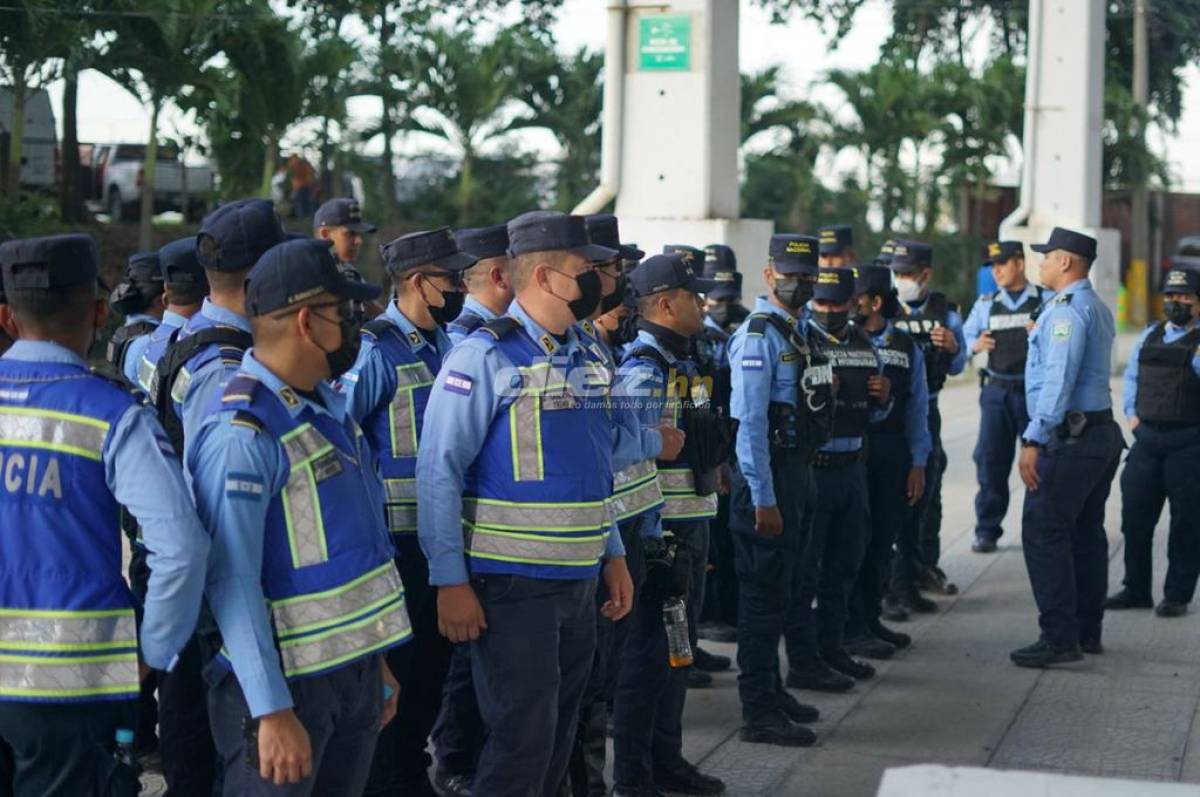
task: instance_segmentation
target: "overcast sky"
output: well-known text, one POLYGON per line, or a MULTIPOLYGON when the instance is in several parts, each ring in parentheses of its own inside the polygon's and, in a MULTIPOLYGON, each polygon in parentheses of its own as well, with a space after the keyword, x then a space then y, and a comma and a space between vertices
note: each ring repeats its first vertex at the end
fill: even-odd
MULTIPOLYGON (((785 90, 794 96, 809 97, 836 106, 840 94, 826 86, 814 85, 825 71, 834 68, 863 69, 875 62, 880 46, 891 30, 888 0, 869 0, 856 17, 854 28, 835 51, 827 48, 825 36, 814 22, 796 19, 786 25, 771 25, 767 14, 746 0, 742 0, 740 51, 742 71, 755 71, 776 63, 784 66, 785 90)), ((81 141, 102 142, 144 141, 147 136, 148 114, 136 100, 112 82, 92 71, 82 76, 79 97, 79 129, 81 141)), ((1175 172, 1177 189, 1200 192, 1200 70, 1193 66, 1188 69, 1184 109, 1177 136, 1160 142, 1175 172)), ((604 48, 605 0, 566 0, 554 33, 561 48, 571 52, 582 46, 598 50, 604 48)), ((378 102, 367 97, 351 102, 350 113, 365 120, 378 114, 378 102)), ((167 111, 160 129, 169 134, 175 127, 192 128, 172 110, 167 111)), ((426 136, 399 142, 399 151, 416 152, 432 144, 426 136)), ((51 95, 56 117, 61 120, 61 86, 52 86, 51 95)), ((527 140, 531 147, 552 147, 552 140, 532 134, 527 140)), ((981 33, 973 49, 984 56, 986 41, 981 33)))

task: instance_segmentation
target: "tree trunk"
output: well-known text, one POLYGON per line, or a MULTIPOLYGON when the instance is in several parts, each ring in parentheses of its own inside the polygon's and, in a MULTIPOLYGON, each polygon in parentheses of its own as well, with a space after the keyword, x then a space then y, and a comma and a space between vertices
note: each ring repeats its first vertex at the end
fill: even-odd
POLYGON ((60 211, 62 220, 66 223, 77 223, 83 219, 83 206, 80 191, 80 164, 77 122, 77 107, 79 71, 75 57, 69 57, 64 66, 64 84, 62 104, 63 112, 63 136, 61 144, 62 158, 62 168, 60 190, 60 211))
POLYGON ((156 165, 157 161, 157 125, 163 99, 156 94, 151 97, 151 114, 149 132, 144 158, 141 200, 141 210, 139 222, 139 249, 144 250, 152 249, 152 222, 154 213, 156 165))
POLYGON ((184 222, 190 221, 190 195, 188 181, 188 172, 185 155, 186 147, 181 147, 178 157, 180 172, 180 204, 184 222))
MULTIPOLYGON (((378 75, 381 87, 380 97, 382 109, 381 126, 383 137, 383 167, 380 171, 381 189, 383 204, 380 222, 389 223, 395 215, 396 200, 395 191, 394 156, 392 146, 395 129, 392 107, 392 94, 387 87, 387 74, 378 75)), ((380 48, 382 53, 389 45, 392 27, 387 18, 387 4, 382 4, 380 12, 380 48)))
POLYGON ((458 218, 458 225, 463 227, 468 226, 474 189, 473 169, 475 156, 470 146, 464 148, 457 192, 458 218))
POLYGON ((278 152, 278 137, 273 134, 269 134, 266 144, 261 181, 259 191, 259 196, 268 198, 272 197, 272 182, 277 168, 278 152))
POLYGON ((12 90, 13 103, 12 126, 9 138, 8 165, 8 192, 14 199, 19 196, 21 181, 23 150, 24 120, 27 86, 25 68, 19 64, 13 67, 14 83, 12 90))

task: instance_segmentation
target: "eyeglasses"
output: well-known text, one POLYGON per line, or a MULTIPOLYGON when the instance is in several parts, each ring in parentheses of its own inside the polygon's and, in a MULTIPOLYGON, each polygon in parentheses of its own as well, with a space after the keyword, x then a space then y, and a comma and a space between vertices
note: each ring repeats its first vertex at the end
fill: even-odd
POLYGON ((460 288, 464 283, 464 271, 457 271, 439 270, 437 271, 422 272, 417 275, 427 278, 444 278, 449 282, 452 288, 460 288))
POLYGON ((362 308, 349 300, 340 300, 342 301, 307 305, 312 314, 330 323, 339 325, 346 322, 353 322, 360 318, 362 312, 362 308), (334 307, 338 309, 338 317, 335 321, 321 314, 316 310, 334 307))

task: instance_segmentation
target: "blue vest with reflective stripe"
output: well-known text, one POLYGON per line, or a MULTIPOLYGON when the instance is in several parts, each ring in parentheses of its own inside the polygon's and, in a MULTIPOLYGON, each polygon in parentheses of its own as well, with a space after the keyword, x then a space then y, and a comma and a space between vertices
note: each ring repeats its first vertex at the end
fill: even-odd
MULTIPOLYGON (((182 419, 183 401, 193 375, 210 362, 222 358, 227 365, 239 365, 244 352, 235 348, 223 347, 216 344, 210 344, 191 356, 179 373, 172 388, 172 400, 174 409, 177 415, 182 419)), ((217 322, 199 312, 191 317, 176 339, 181 340, 203 329, 219 326, 218 322, 217 322)))
POLYGON ((513 574, 546 579, 592 578, 596 575, 612 520, 612 429, 608 401, 610 387, 604 369, 580 351, 568 362, 562 357, 548 357, 523 329, 514 329, 498 341, 488 328, 475 333, 497 347, 516 370, 512 377, 512 393, 493 420, 480 453, 465 475, 464 518, 468 539, 467 550, 472 572, 513 574))
MULTIPOLYGON (((372 340, 387 366, 394 371, 397 387, 389 404, 363 419, 363 429, 378 456, 386 494, 386 520, 391 533, 413 537, 416 533, 416 463, 420 431, 434 378, 440 367, 440 357, 433 346, 427 345, 415 352, 399 328, 393 324, 377 338, 368 329, 363 332, 364 339, 372 340)), ((422 339, 410 342, 419 345, 424 340, 418 333, 412 332, 422 339)))
MULTIPOLYGON (((399 644, 411 636, 401 583, 393 562, 393 549, 382 527, 379 490, 369 469, 370 451, 348 417, 343 425, 307 407, 294 418, 283 402, 300 400, 288 390, 283 399, 254 378, 240 373, 225 387, 220 409, 237 411, 230 422, 257 425, 280 443, 291 471, 283 491, 271 497, 264 540, 262 586, 270 605, 284 674, 290 678, 323 673, 399 644)), ((228 473, 227 480, 237 480, 237 473, 228 473)))
POLYGON ((65 702, 70 700, 129 699, 138 696, 137 643, 132 597, 123 577, 120 508, 108 487, 103 453, 112 429, 136 401, 129 393, 78 365, 0 360, 0 677, 0 700, 65 702))

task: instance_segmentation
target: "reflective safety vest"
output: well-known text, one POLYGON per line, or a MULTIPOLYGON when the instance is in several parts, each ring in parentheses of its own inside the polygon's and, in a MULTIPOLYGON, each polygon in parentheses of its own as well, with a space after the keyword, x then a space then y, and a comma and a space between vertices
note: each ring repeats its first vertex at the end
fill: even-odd
POLYGON ((544 579, 582 579, 596 576, 613 520, 612 424, 608 404, 610 388, 608 373, 588 356, 578 351, 570 357, 547 355, 514 318, 506 316, 485 324, 474 336, 483 337, 513 365, 508 394, 488 430, 482 448, 464 477, 463 510, 467 554, 473 572, 513 574, 544 579))
POLYGON ((262 586, 270 608, 284 675, 290 679, 327 672, 405 642, 412 635, 403 588, 393 561, 393 548, 383 528, 377 487, 372 488, 371 456, 365 440, 348 417, 343 424, 307 406, 294 418, 286 406, 300 399, 286 389, 277 394, 248 374, 240 373, 229 382, 222 396, 222 410, 235 410, 231 423, 248 426, 279 441, 291 469, 284 489, 270 498, 263 550, 262 586))
POLYGON ((425 340, 418 332, 411 332, 412 340, 406 339, 405 333, 383 315, 364 326, 362 339, 373 343, 386 364, 395 373, 396 389, 389 404, 363 419, 363 429, 378 455, 386 493, 386 522, 393 535, 415 537, 417 526, 416 488, 416 464, 421 426, 435 376, 440 367, 440 356, 434 347, 429 345, 414 349, 425 340))
POLYGON ((650 459, 633 464, 614 474, 612 499, 616 518, 620 524, 662 508, 665 501, 658 477, 658 472, 655 460, 650 459))
POLYGON ((107 486, 103 453, 111 431, 136 400, 129 393, 77 364, 0 360, 0 700, 46 702, 138 698, 139 687, 134 601, 123 577, 120 507, 107 486))

